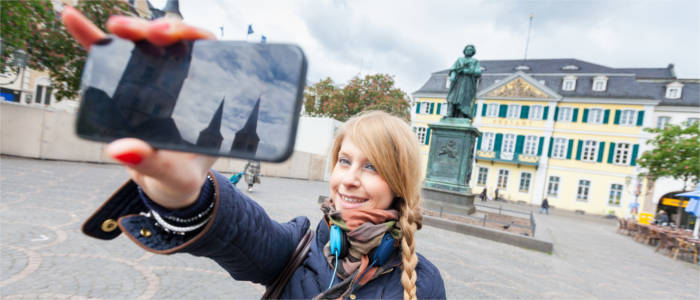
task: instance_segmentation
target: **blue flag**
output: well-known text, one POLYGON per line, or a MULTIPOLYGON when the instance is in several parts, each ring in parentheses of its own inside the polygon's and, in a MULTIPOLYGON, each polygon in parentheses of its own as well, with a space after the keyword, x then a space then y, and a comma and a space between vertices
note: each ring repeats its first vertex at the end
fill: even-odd
POLYGON ((265 35, 262 35, 261 38, 261 43, 266 43, 266 39, 267 40, 265 35))
POLYGON ((252 26, 252 24, 249 24, 248 27, 247 34, 249 35, 254 33, 252 26))

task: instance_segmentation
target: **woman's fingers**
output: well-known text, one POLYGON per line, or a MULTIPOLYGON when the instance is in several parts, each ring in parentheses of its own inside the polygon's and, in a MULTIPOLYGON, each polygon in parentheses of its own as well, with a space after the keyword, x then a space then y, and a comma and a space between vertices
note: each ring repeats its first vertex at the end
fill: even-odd
POLYGON ((87 50, 89 50, 90 46, 100 40, 106 37, 106 34, 77 10, 69 6, 65 6, 62 13, 62 20, 70 34, 87 50))
POLYGON ((181 40, 214 39, 216 37, 207 31, 185 24, 178 20, 166 18, 162 18, 149 23, 146 29, 146 39, 151 43, 158 46, 166 46, 181 40))
POLYGON ((134 41, 142 40, 146 38, 146 29, 148 25, 147 21, 143 19, 134 17, 121 16, 111 16, 108 20, 106 24, 107 29, 112 33, 122 38, 127 39, 134 41))

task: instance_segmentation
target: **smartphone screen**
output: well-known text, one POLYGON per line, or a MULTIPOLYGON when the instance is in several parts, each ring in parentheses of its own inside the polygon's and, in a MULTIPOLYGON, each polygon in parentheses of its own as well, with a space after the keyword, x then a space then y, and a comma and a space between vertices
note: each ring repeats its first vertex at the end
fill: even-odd
POLYGON ((109 142, 119 138, 132 137, 144 140, 156 148, 268 161, 281 161, 286 159, 293 151, 306 76, 307 63, 303 52, 298 46, 286 44, 263 44, 232 41, 185 41, 166 47, 158 47, 146 42, 133 42, 112 36, 91 47, 81 81, 81 102, 77 120, 77 133, 80 137, 96 141, 109 142))

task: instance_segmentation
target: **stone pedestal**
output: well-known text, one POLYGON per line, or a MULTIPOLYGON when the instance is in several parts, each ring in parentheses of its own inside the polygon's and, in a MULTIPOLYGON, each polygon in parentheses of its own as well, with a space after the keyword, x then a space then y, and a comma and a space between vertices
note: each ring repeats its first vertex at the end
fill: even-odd
POLYGON ((471 120, 464 118, 443 118, 440 122, 428 124, 432 133, 430 151, 426 176, 423 192, 427 207, 442 204, 444 208, 455 208, 461 211, 465 211, 470 214, 474 212, 473 200, 474 196, 469 185, 472 169, 473 156, 476 138, 481 133, 472 125, 471 120))

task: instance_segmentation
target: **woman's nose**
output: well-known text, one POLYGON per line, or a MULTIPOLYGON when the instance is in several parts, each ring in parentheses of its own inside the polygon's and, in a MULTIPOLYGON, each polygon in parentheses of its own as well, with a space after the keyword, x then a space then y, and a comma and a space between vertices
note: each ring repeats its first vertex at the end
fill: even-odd
POLYGON ((343 175, 343 184, 350 186, 358 186, 359 184, 360 172, 359 168, 353 166, 353 167, 349 168, 343 175))

